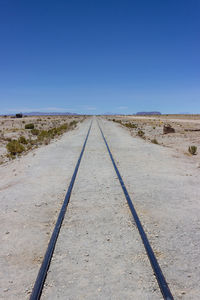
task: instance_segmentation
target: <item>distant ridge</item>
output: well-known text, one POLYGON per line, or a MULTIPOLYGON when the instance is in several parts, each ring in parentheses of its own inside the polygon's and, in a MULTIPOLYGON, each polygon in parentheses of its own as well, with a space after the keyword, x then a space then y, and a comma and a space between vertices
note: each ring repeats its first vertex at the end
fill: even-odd
POLYGON ((161 115, 161 113, 156 111, 152 111, 154 112, 137 112, 136 115, 161 115))
MULTIPOLYGON (((39 116, 50 115, 48 116, 53 115, 78 115, 77 113, 63 112, 26 112, 22 113, 23 115, 24 117, 24 115, 29 116, 39 116)), ((12 114, 0 114, 2 115, 6 115, 10 116, 9 115, 11 116, 16 115, 14 113, 12 114)))
POLYGON ((32 116, 39 115, 77 115, 77 113, 63 112, 24 112, 23 115, 34 115, 32 116))

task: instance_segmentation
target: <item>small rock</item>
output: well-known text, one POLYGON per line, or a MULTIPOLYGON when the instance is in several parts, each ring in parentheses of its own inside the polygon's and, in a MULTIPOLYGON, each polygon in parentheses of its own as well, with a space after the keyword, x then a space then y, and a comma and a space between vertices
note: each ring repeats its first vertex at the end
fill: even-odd
POLYGON ((185 291, 181 291, 181 295, 183 295, 187 293, 185 291))
POLYGON ((165 124, 163 127, 163 134, 174 133, 175 133, 175 129, 169 124, 165 124))
POLYGON ((9 234, 11 232, 8 231, 4 234, 9 234))

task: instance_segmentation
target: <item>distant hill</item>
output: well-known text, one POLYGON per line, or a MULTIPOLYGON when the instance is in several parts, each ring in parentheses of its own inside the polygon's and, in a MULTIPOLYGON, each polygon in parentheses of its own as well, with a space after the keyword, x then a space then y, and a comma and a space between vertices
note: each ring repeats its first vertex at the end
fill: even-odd
POLYGON ((161 113, 156 111, 152 111, 154 112, 137 112, 136 115, 161 115, 161 113))
POLYGON ((32 116, 39 115, 77 115, 77 113, 63 112, 28 112, 26 113, 26 112, 22 114, 24 115, 34 115, 32 116))
MULTIPOLYGON (((27 115, 25 116, 43 116, 48 115, 46 116, 50 115, 48 116, 53 115, 78 115, 77 113, 63 112, 25 112, 24 111, 23 116, 27 115)), ((12 116, 14 115, 15 117, 15 114, 6 114, 12 116)))

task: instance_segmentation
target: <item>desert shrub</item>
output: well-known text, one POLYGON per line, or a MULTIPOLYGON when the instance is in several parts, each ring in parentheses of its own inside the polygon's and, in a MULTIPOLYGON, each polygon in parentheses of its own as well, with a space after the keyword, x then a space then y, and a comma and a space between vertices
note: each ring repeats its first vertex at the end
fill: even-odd
POLYGON ((34 129, 34 124, 32 123, 27 124, 25 125, 25 129, 34 129))
POLYGON ((129 122, 123 125, 127 126, 125 127, 132 128, 137 128, 137 125, 133 123, 129 122))
POLYGON ((32 146, 37 144, 37 139, 32 139, 34 140, 30 139, 29 140, 29 144, 32 146))
POLYGON ((58 133, 59 132, 58 128, 54 127, 56 128, 49 129, 48 131, 48 135, 50 138, 54 138, 58 133))
POLYGON ((197 147, 195 146, 189 146, 188 149, 189 153, 193 155, 195 155, 197 151, 197 147))
POLYGON ((158 144, 158 142, 156 138, 155 138, 151 140, 152 143, 157 144, 158 144))
POLYGON ((4 138, 4 141, 11 142, 12 140, 9 136, 8 138, 4 138))
POLYGON ((19 143, 23 144, 27 144, 28 142, 24 136, 20 136, 18 140, 19 143))
POLYGON ((143 137, 145 133, 143 132, 145 131, 139 130, 138 129, 137 135, 141 137, 143 137))
POLYGON ((114 122, 115 122, 115 119, 111 120, 114 122))
POLYGON ((25 149, 23 145, 18 141, 17 140, 13 140, 9 142, 6 147, 8 151, 11 155, 14 155, 22 153, 25 149))
POLYGON ((23 117, 22 113, 17 113, 16 116, 16 118, 22 118, 23 117))
POLYGON ((154 129, 157 127, 153 126, 153 130, 154 129))
POLYGON ((34 135, 39 135, 40 130, 39 132, 39 130, 34 128, 35 129, 31 129, 31 134, 34 135))
POLYGON ((119 120, 114 121, 120 124, 122 124, 122 122, 123 121, 119 120))
POLYGON ((76 126, 77 122, 78 121, 73 120, 75 121, 71 121, 69 124, 70 128, 72 126, 76 126))
MULTIPOLYGON (((64 131, 68 129, 68 124, 66 123, 64 124, 57 128, 59 129, 57 130, 64 131)), ((71 122, 70 121, 70 123, 71 123, 71 122)))
POLYGON ((40 132, 38 136, 38 140, 42 141, 44 138, 48 137, 49 133, 48 135, 48 131, 44 130, 40 131, 40 132))

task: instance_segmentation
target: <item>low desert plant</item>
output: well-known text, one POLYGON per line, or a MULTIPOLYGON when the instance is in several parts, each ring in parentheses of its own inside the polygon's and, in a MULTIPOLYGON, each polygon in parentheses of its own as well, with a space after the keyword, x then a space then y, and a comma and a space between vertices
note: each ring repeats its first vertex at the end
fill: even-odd
POLYGON ((121 120, 115 120, 115 122, 120 123, 118 124, 123 124, 121 120))
POLYGON ((25 125, 25 129, 34 129, 34 124, 32 123, 27 124, 25 125))
POLYGON ((25 149, 23 145, 18 141, 17 140, 13 140, 9 142, 6 147, 8 151, 11 155, 14 155, 22 153, 25 149))
POLYGON ((19 143, 23 144, 27 144, 28 142, 24 136, 20 136, 18 140, 19 143))
POLYGON ((143 132, 145 131, 139 130, 138 129, 137 135, 141 137, 143 137, 145 133, 143 132))
POLYGON ((78 121, 73 120, 75 121, 71 121, 69 124, 70 128, 72 126, 76 126, 77 122, 78 121))
POLYGON ((129 128, 137 128, 137 125, 133 123, 129 122, 127 123, 124 124, 124 125, 129 128))
POLYGON ((189 146, 188 149, 189 153, 193 155, 195 155, 197 151, 197 147, 195 146, 189 146))
POLYGON ((158 144, 158 142, 156 138, 155 138, 151 140, 152 143, 157 144, 158 144))
POLYGON ((38 136, 38 140, 42 141, 43 139, 44 141, 44 138, 48 137, 49 133, 48 135, 48 131, 44 130, 40 131, 40 132, 38 136))
POLYGON ((31 134, 34 135, 39 135, 40 130, 39 132, 39 130, 34 128, 35 129, 31 129, 31 134))

